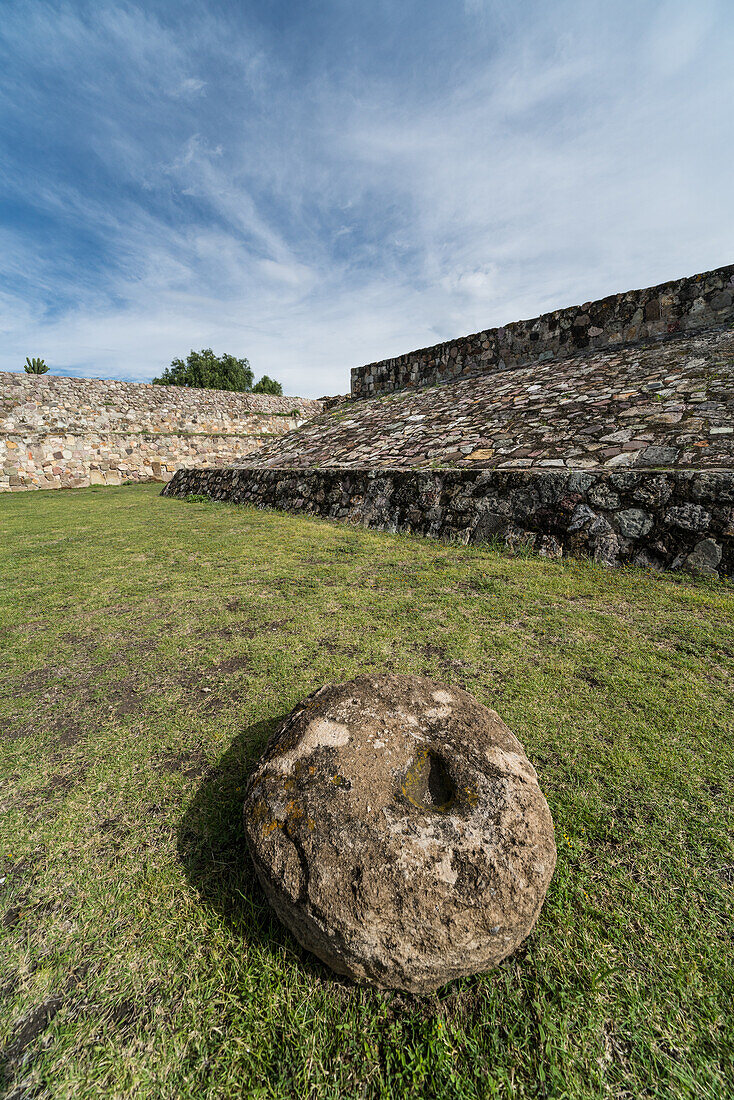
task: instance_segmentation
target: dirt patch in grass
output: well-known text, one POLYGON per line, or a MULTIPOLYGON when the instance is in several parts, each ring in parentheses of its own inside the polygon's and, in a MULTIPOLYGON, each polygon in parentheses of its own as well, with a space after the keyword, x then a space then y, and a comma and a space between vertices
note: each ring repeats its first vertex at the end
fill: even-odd
POLYGON ((206 758, 203 754, 194 752, 182 752, 159 758, 155 765, 162 773, 173 774, 180 773, 189 778, 199 778, 207 772, 209 766, 206 758))
POLYGON ((11 882, 23 880, 26 884, 35 878, 37 866, 46 858, 46 848, 40 845, 37 849, 14 861, 10 858, 2 866, 1 873, 11 882))
POLYGON ((18 903, 7 910, 3 918, 3 926, 9 929, 14 927, 22 920, 29 919, 36 922, 47 913, 55 912, 58 907, 57 901, 33 901, 30 895, 26 894, 19 899, 18 903))
POLYGON ((81 721, 73 718, 56 719, 52 730, 57 744, 62 747, 67 748, 74 746, 85 737, 86 732, 82 726, 81 721))
POLYGON ((10 1040, 0 1052, 0 1071, 9 1076, 11 1071, 16 1067, 28 1049, 44 1032, 63 1006, 64 1000, 62 996, 53 995, 48 997, 33 1009, 21 1020, 12 1033, 10 1040))
MULTIPOLYGON (((48 685, 50 681, 69 671, 58 666, 48 665, 31 670, 18 678, 14 685, 14 692, 18 694, 26 694, 40 691, 48 685)), ((6 688, 0 694, 4 695, 8 692, 6 688)))
POLYGON ((203 638, 218 637, 216 638, 228 639, 234 636, 236 632, 230 627, 222 627, 213 630, 202 628, 197 631, 197 637, 203 638))
POLYGON ((5 723, 0 727, 0 740, 9 743, 26 738, 37 732, 38 728, 36 724, 23 723, 16 719, 6 719, 5 723))
MULTIPOLYGON (((61 987, 61 992, 49 995, 27 1012, 12 1029, 9 1039, 0 1050, 0 1084, 11 1085, 22 1068, 26 1073, 32 1064, 31 1048, 39 1043, 52 1022, 63 1009, 71 1008, 72 1012, 79 1004, 78 1000, 73 1002, 72 997, 79 983, 89 970, 88 964, 82 964, 69 972, 61 987)), ((29 1093, 24 1087, 20 1090, 14 1090, 18 1096, 25 1095, 40 1095, 36 1089, 29 1093)))
POLYGON ((130 830, 121 817, 109 816, 100 821, 98 827, 100 833, 104 834, 113 833, 119 838, 123 838, 129 834, 130 830))
POLYGON ((83 768, 78 771, 74 777, 67 774, 58 774, 50 777, 46 787, 41 789, 38 793, 45 798, 49 798, 59 794, 64 794, 73 788, 77 782, 83 779, 86 769, 83 768))
POLYGON ((83 781, 90 766, 88 762, 81 762, 71 771, 61 772, 48 776, 44 784, 17 793, 11 800, 14 808, 21 809, 27 814, 39 816, 42 820, 51 821, 60 811, 64 797, 83 781))
POLYGON ((8 1003, 14 997, 21 987, 21 981, 18 973, 12 973, 0 986, 0 1003, 8 1003))
POLYGON ((76 648, 88 648, 92 642, 92 638, 91 637, 73 633, 65 633, 61 635, 60 641, 65 645, 76 648))
POLYGON ((122 1032, 129 1032, 135 1030, 149 1019, 151 1012, 151 1006, 143 1004, 131 999, 124 999, 105 1012, 103 1018, 122 1032))
POLYGON ((471 662, 454 656, 444 647, 433 643, 429 643, 416 648, 426 660, 427 664, 422 665, 427 673, 434 663, 439 665, 440 673, 469 691, 471 682, 478 679, 482 674, 482 670, 471 662))
POLYGON ((146 699, 139 689, 137 678, 131 677, 106 686, 104 697, 104 708, 116 717, 123 717, 138 713, 143 709, 146 699))
MULTIPOLYGON (((228 626, 212 628, 200 628, 197 632, 197 637, 204 639, 213 637, 225 639, 235 638, 250 639, 284 629, 292 621, 289 617, 257 624, 247 623, 236 623, 228 626)), ((233 601, 237 605, 234 610, 239 609, 239 602, 233 601)))
POLYGON ((233 631, 235 635, 249 639, 282 630, 293 620, 287 618, 270 621, 258 625, 238 626, 233 627, 233 631))
POLYGON ((223 685, 221 681, 216 678, 213 667, 209 666, 200 670, 187 670, 178 674, 173 681, 180 692, 180 699, 179 706, 193 709, 200 712, 204 708, 210 713, 218 713, 226 704, 226 700, 220 697, 219 693, 223 685))
POLYGON ((331 638, 320 639, 319 647, 322 652, 333 656, 339 655, 351 658, 359 655, 360 651, 358 647, 344 644, 331 638))
POLYGON ((157 638, 141 637, 136 637, 129 640, 125 647, 127 654, 132 653, 138 655, 151 654, 156 652, 159 648, 159 642, 157 638))
MULTIPOLYGON (((71 717, 59 716, 53 719, 48 729, 48 733, 54 743, 64 748, 71 747, 80 741, 86 735, 79 720, 71 717)), ((17 720, 8 720, 5 725, 0 731, 0 740, 10 742, 34 736, 43 732, 44 720, 42 716, 37 722, 30 723, 17 720)))
POLYGON ((6 929, 12 929, 20 920, 28 899, 28 894, 20 900, 19 904, 10 907, 4 914, 2 920, 2 927, 6 929))
POLYGON ((240 671, 251 669, 251 664, 248 658, 243 656, 234 656, 223 661, 216 665, 214 670, 217 675, 223 675, 227 676, 240 671))

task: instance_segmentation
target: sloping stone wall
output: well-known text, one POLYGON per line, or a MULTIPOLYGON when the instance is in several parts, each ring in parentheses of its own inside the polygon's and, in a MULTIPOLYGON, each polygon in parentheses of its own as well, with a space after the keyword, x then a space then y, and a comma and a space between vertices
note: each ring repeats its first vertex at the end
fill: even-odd
POLYGON ((361 367, 353 368, 351 374, 352 397, 365 397, 479 373, 503 370, 527 363, 561 358, 585 350, 663 338, 675 333, 686 332, 734 321, 734 264, 708 272, 648 288, 615 295, 593 302, 557 310, 529 320, 515 322, 361 367))
POLYGON ((445 466, 476 468, 608 468, 627 467, 734 468, 734 326, 682 335, 664 342, 591 352, 557 362, 536 364, 342 404, 302 426, 298 431, 280 438, 247 460, 249 466, 304 468, 322 466, 350 468, 445 466))
POLYGON ((223 470, 181 469, 162 491, 164 496, 183 497, 190 493, 204 494, 216 500, 308 513, 395 532, 409 532, 474 544, 500 539, 511 546, 527 546, 546 556, 587 555, 609 566, 631 563, 653 569, 680 568, 703 575, 732 575, 734 571, 734 471, 566 471, 561 472, 473 470, 259 469, 248 468, 223 470))
POLYGON ((91 484, 119 484, 127 480, 169 479, 178 468, 188 465, 223 467, 243 459, 268 441, 293 429, 322 410, 321 401, 156 385, 0 372, 0 491, 48 488, 79 487, 91 484))

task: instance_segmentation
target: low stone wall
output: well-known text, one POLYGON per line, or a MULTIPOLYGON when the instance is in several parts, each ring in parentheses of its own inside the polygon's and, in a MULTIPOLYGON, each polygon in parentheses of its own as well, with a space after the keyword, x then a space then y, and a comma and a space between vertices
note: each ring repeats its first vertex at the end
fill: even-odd
POLYGON ((22 489, 71 488, 105 484, 118 485, 128 481, 154 480, 167 481, 177 469, 187 466, 226 467, 249 456, 273 436, 241 435, 93 433, 81 433, 17 435, 0 436, 0 492, 22 489))
POLYGON ((734 264, 711 271, 648 288, 610 296, 601 300, 557 310, 529 320, 515 322, 354 369, 350 372, 352 397, 364 397, 480 373, 506 369, 528 363, 561 358, 584 350, 664 338, 673 334, 734 322, 734 264))
POLYGON ((240 461, 267 442, 293 429, 322 410, 321 401, 156 385, 0 372, 0 491, 48 488, 80 487, 91 484, 119 484, 127 480, 169 479, 179 467, 190 465, 223 467, 240 461))
POLYGON ((243 419, 251 417, 258 419, 296 414, 296 419, 308 419, 322 409, 322 401, 294 397, 283 397, 109 380, 87 379, 8 372, 0 372, 0 431, 36 431, 53 429, 128 430, 166 432, 231 433, 237 431, 243 419))
POLYGON ((220 470, 181 469, 163 490, 164 497, 204 494, 216 500, 308 513, 395 532, 408 532, 467 543, 483 543, 499 539, 512 546, 525 545, 546 556, 585 555, 611 566, 629 563, 654 569, 681 568, 704 575, 734 574, 734 471, 570 471, 549 472, 447 469, 442 470, 270 469, 245 468, 220 470))

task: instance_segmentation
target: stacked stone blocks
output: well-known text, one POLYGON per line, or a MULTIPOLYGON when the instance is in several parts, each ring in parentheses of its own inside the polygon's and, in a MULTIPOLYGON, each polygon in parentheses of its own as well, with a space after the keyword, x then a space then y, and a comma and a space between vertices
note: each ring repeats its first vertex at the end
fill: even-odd
POLYGON ((207 495, 212 499, 310 514, 392 532, 411 533, 472 544, 500 541, 514 548, 527 548, 553 558, 568 554, 587 556, 605 565, 633 564, 653 569, 682 568, 703 575, 734 572, 734 470, 705 473, 690 471, 501 471, 493 470, 319 469, 280 469, 183 470, 163 489, 163 496, 207 495))
POLYGON ((245 458, 268 441, 292 429, 321 410, 321 401, 156 385, 0 372, 0 492, 28 489, 77 487, 149 479, 167 481, 181 466, 196 465, 224 467, 245 458))
POLYGON ((426 387, 412 388, 366 400, 352 400, 269 445, 247 460, 251 466, 338 467, 417 467, 430 466, 509 469, 581 469, 673 466, 677 468, 710 469, 734 466, 734 326, 681 335, 668 340, 597 351, 559 361, 536 363, 426 387))
POLYGON ((353 368, 351 374, 352 397, 367 397, 480 373, 499 371, 532 362, 542 362, 596 349, 664 338, 731 322, 734 318, 734 264, 709 272, 551 312, 529 320, 515 322, 361 367, 353 368))

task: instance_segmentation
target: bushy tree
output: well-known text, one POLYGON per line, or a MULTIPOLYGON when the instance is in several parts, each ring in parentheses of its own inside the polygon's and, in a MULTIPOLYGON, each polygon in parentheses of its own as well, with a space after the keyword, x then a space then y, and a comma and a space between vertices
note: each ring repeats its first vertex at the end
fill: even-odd
POLYGON ((27 357, 24 369, 26 373, 42 375, 48 372, 49 368, 45 363, 43 359, 35 358, 31 359, 27 357))
POLYGON ((253 387, 252 392, 256 394, 266 394, 282 396, 283 392, 282 385, 265 374, 253 387))
POLYGON ((159 377, 153 379, 153 384, 217 389, 235 392, 251 392, 261 394, 283 395, 281 384, 265 375, 253 386, 254 376, 248 360, 227 354, 217 357, 211 349, 203 349, 199 352, 191 351, 185 362, 181 359, 174 359, 170 367, 165 369, 159 377))
POLYGON ((207 388, 239 392, 249 392, 252 388, 254 376, 247 359, 225 354, 217 357, 210 348, 197 352, 192 349, 185 362, 181 359, 174 359, 170 367, 165 369, 161 376, 153 379, 154 384, 182 386, 196 388, 207 388))

